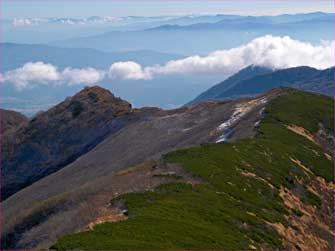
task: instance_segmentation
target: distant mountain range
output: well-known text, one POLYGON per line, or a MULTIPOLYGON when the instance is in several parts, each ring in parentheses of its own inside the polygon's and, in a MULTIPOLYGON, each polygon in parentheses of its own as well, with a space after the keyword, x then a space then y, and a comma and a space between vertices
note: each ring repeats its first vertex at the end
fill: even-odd
POLYGON ((205 23, 206 22, 187 25, 168 24, 161 26, 152 28, 149 30, 203 30, 220 29, 233 30, 244 29, 248 30, 252 29, 256 30, 261 29, 273 29, 278 30, 283 29, 288 30, 291 28, 297 29, 298 28, 307 28, 307 25, 315 26, 326 25, 330 25, 335 19, 335 14, 331 13, 327 13, 317 12, 317 13, 290 15, 268 16, 238 16, 227 18, 226 19, 223 15, 221 20, 217 22, 205 23))
POLYGON ((124 25, 132 23, 150 23, 150 24, 167 22, 172 24, 187 25, 197 23, 213 23, 225 21, 234 21, 243 22, 250 21, 280 23, 296 22, 310 20, 323 19, 327 19, 330 17, 334 17, 333 13, 313 12, 312 13, 300 14, 285 14, 274 16, 252 16, 230 15, 223 14, 209 15, 195 15, 173 16, 157 16, 153 17, 135 16, 126 16, 122 17, 114 16, 92 16, 85 18, 57 17, 37 18, 33 17, 23 18, 18 17, 11 19, 4 19, 3 22, 10 23, 14 26, 31 26, 52 24, 69 25, 124 25))
POLYGON ((147 65, 162 64, 170 60, 178 59, 183 57, 182 55, 162 53, 154 51, 148 50, 117 52, 104 52, 99 50, 87 48, 65 48, 41 44, 27 44, 5 43, 0 43, 0 48, 3 58, 11 60, 3 60, 1 67, 1 71, 6 71, 21 67, 24 63, 31 62, 41 61, 46 63, 50 63, 61 68, 69 67, 70 66, 74 68, 89 67, 94 67, 100 69, 108 69, 112 63, 122 61, 135 61, 145 66, 147 65))
MULTIPOLYGON (((249 16, 231 16, 219 15, 215 16, 210 20, 206 17, 197 16, 192 18, 193 22, 187 24, 171 20, 168 20, 160 25, 156 25, 146 28, 131 30, 112 30, 93 35, 74 36, 69 39, 56 39, 49 44, 66 47, 80 47, 100 49, 107 51, 130 50, 137 50, 150 49, 163 52, 182 54, 187 55, 208 53, 215 50, 235 47, 240 45, 257 37, 269 34, 280 36, 289 36, 295 39, 318 43, 320 39, 329 40, 333 40, 334 36, 334 28, 333 30, 334 17, 334 13, 311 13, 309 14, 286 15, 274 16, 261 16, 257 17, 249 16)), ((189 16, 183 19, 191 19, 189 16)))
POLYGON ((267 91, 275 87, 282 86, 286 86, 300 89, 301 90, 320 93, 330 96, 334 96, 334 67, 324 70, 319 70, 309 67, 298 67, 279 70, 275 71, 267 68, 255 66, 249 66, 222 82, 215 85, 208 90, 202 93, 187 104, 193 104, 205 100, 221 100, 243 96, 253 96, 267 91))

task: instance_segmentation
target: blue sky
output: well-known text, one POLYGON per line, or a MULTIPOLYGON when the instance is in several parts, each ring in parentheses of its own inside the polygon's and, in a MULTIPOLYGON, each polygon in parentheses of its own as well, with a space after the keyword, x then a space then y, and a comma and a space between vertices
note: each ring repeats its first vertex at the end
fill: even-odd
POLYGON ((105 0, 59 0, 55 1, 49 0, 20 0, 1 0, 1 17, 6 19, 17 17, 72 17, 77 18, 91 16, 95 15, 100 16, 127 16, 131 15, 144 16, 172 15, 216 13, 231 14, 254 15, 273 15, 285 13, 302 13, 318 11, 330 12, 334 12, 334 4, 333 0, 326 0, 322 1, 312 0, 296 0, 276 1, 266 0, 250 1, 244 0, 226 1, 212 0, 206 1, 202 0, 146 0, 142 1, 138 0, 125 0, 121 1, 105 0))

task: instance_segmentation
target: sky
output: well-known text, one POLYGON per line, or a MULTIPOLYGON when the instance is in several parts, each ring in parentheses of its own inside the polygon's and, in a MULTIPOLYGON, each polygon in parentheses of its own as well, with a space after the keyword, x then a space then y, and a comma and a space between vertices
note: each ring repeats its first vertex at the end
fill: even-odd
POLYGON ((249 0, 228 0, 224 1, 214 0, 142 0, 124 0, 120 1, 114 0, 26 0, 1 0, 1 15, 2 19, 11 19, 17 17, 66 17, 79 18, 91 16, 149 16, 172 15, 199 14, 219 14, 262 15, 274 15, 286 13, 290 14, 320 11, 327 12, 334 12, 334 0, 280 0, 257 0, 253 1, 249 0))

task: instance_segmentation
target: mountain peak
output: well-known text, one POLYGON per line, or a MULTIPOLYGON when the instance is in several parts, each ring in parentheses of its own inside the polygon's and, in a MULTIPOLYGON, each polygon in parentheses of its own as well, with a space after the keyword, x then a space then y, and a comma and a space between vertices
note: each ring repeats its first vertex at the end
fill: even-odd
POLYGON ((63 102, 50 110, 54 109, 58 110, 58 114, 62 109, 68 112, 72 112, 73 117, 78 117, 81 113, 92 114, 99 114, 103 116, 108 116, 113 117, 129 113, 132 109, 131 104, 125 101, 118 97, 115 97, 110 91, 99 86, 94 86, 90 87, 86 87, 82 90, 73 96, 68 98, 63 102))
POLYGON ((20 189, 43 177, 60 169, 94 147, 100 142, 109 134, 118 131, 124 124, 124 118, 132 112, 131 104, 115 96, 110 91, 97 86, 85 88, 78 93, 45 112, 38 114, 23 126, 14 131, 4 135, 4 142, 3 151, 7 162, 2 166, 7 178, 2 187, 2 198, 6 198, 20 189), (17 166, 17 160, 23 161, 18 170, 17 166), (29 176, 34 175, 34 180, 29 176), (33 158, 33 162, 27 160, 33 158), (14 178, 19 175, 21 178, 14 178))
POLYGON ((75 100, 85 100, 87 99, 94 102, 95 103, 99 101, 106 100, 112 100, 116 99, 116 98, 113 93, 112 93, 108 90, 99 86, 92 86, 88 87, 89 86, 85 87, 80 91, 73 96, 68 99, 75 100))

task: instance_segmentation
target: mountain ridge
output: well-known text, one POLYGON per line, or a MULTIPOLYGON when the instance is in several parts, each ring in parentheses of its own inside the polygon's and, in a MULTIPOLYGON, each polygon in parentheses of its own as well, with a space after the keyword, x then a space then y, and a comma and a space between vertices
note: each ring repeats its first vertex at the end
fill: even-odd
MULTIPOLYGON (((92 217, 81 211, 89 210, 85 205, 82 209, 80 200, 86 200, 96 193, 105 196, 103 191, 107 189, 116 189, 113 184, 109 184, 109 179, 115 176, 118 172, 147 161, 154 161, 159 159, 161 155, 175 149, 191 147, 210 142, 215 142, 222 133, 217 127, 234 113, 235 106, 244 105, 250 99, 242 99, 229 102, 211 101, 174 110, 163 110, 156 108, 149 108, 133 109, 131 113, 121 117, 117 117, 113 120, 111 125, 118 126, 115 131, 111 132, 96 145, 75 158, 67 165, 58 167, 47 175, 35 177, 32 184, 18 191, 3 201, 6 223, 5 238, 5 247, 47 247, 51 240, 55 241, 54 235, 49 237, 43 236, 38 237, 39 228, 49 228, 51 221, 44 224, 30 225, 32 217, 39 217, 40 213, 50 207, 52 213, 58 219, 65 217, 73 217, 70 212, 59 208, 70 207, 78 216, 84 213, 81 224, 72 223, 65 226, 61 224, 53 231, 55 235, 79 230, 92 217), (22 235, 31 230, 31 235, 22 235), (18 216, 13 219, 13 213, 18 216)), ((266 105, 257 98, 247 110, 248 116, 236 127, 234 132, 231 136, 231 140, 247 137, 252 137, 256 132, 253 125, 261 116, 259 112, 266 105)), ((35 173, 43 166, 44 161, 37 160, 31 155, 27 155, 28 159, 13 157, 22 155, 25 151, 16 151, 12 158, 17 160, 16 165, 20 167, 27 178, 27 163, 36 163, 32 165, 35 173), (21 159, 22 164, 18 164, 21 159)), ((57 145, 72 134, 75 138, 82 135, 76 126, 71 131, 67 126, 65 135, 61 135, 58 126, 52 130, 48 129, 50 135, 53 130, 53 135, 60 136, 57 145)), ((8 171, 9 167, 16 164, 5 155, 4 173, 8 171)), ((270 99, 280 94, 280 89, 266 95, 270 99)), ((100 203, 92 212, 93 215, 99 214, 101 207, 100 203)), ((42 173, 50 169, 55 161, 51 158, 47 169, 42 173)), ((30 145, 21 144, 19 146, 30 150, 30 145)), ((65 157, 61 155, 56 158, 56 163, 65 157)), ((43 147, 35 144, 35 152, 43 147)), ((67 145, 62 143, 62 153, 67 145)), ((52 149, 56 142, 47 148, 52 149)), ((80 113, 74 120, 83 115, 80 113)), ((72 109, 68 115, 72 117, 72 109)), ((40 128, 36 133, 44 131, 40 128)), ((35 129, 35 125, 28 128, 35 129)), ((74 121, 66 124, 72 125, 74 121)), ((43 115, 47 116, 49 112, 43 115)))
MULTIPOLYGON (((166 245, 171 248, 187 248, 199 238, 197 230, 192 231, 195 235, 192 241, 175 243, 179 238, 160 221, 181 215, 187 220, 195 213, 207 229, 203 234, 207 236, 213 234, 218 242, 195 242, 205 248, 237 248, 246 243, 232 242, 215 235, 215 222, 221 222, 228 215, 235 215, 237 208, 243 207, 243 218, 258 236, 250 235, 257 247, 292 247, 294 241, 280 231, 291 231, 299 247, 317 249, 316 242, 326 248, 329 244, 328 227, 323 234, 314 231, 308 224, 319 224, 307 215, 317 215, 319 221, 327 226, 331 212, 327 210, 329 189, 332 174, 330 168, 332 162, 331 149, 319 143, 319 138, 325 139, 326 145, 332 145, 331 137, 327 140, 332 131, 332 100, 327 96, 302 92, 291 88, 277 88, 255 98, 244 98, 228 101, 208 101, 174 110, 165 111, 157 108, 134 109, 132 116, 128 117, 131 121, 115 133, 109 134, 103 141, 68 165, 24 188, 3 201, 5 226, 2 238, 4 248, 46 248, 67 249, 129 249, 132 243, 138 243, 131 248, 146 247, 148 236, 156 249, 166 245), (124 233, 123 227, 142 219, 143 210, 149 206, 149 215, 155 217, 155 225, 171 235, 170 244, 157 244, 154 240, 160 236, 161 231, 157 228, 152 234, 147 235, 148 228, 134 228, 131 232, 140 242, 117 242, 107 234, 121 223, 118 235, 124 233), (243 201, 226 214, 219 210, 215 201, 219 202, 227 191, 243 201), (231 190, 230 182, 238 182, 233 177, 243 180, 248 192, 231 190), (201 216, 208 211, 214 217, 213 212, 221 212, 219 218, 211 223, 201 216), (104 238, 92 245, 91 230, 96 238, 101 238, 100 228, 111 241, 109 246, 104 238), (288 209, 282 201, 291 202, 297 195, 303 202, 288 209), (304 235, 302 231, 308 232, 318 240, 304 243, 301 239, 304 235), (172 208, 165 202, 163 194, 179 205, 185 205, 172 208), (300 183, 302 178, 305 186, 312 186, 315 192, 308 192, 300 183), (199 207, 200 215, 193 211, 198 208, 186 198, 193 198, 199 207), (314 174, 324 179, 326 183, 316 182, 314 174), (264 180, 269 182, 276 192, 272 194, 264 180), (129 209, 129 215, 125 217, 119 211, 129 209), (258 216, 246 215, 245 207, 258 216), (174 211, 179 208, 187 208, 187 212, 174 211), (172 215, 162 215, 158 212, 173 212, 172 215), (216 198, 208 201, 208 192, 216 198), (313 175, 304 169, 302 165, 310 169, 313 175), (125 221, 111 223, 119 218, 125 221), (290 220, 287 224, 284 211, 290 220), (319 208, 319 213, 314 212, 314 207, 319 208), (273 162, 266 162, 270 155, 273 162), (303 147, 296 148, 297 141, 303 147), (157 210, 157 206, 162 206, 162 210, 157 210), (81 240, 77 241, 77 236, 82 236, 81 240), (251 205, 249 195, 253 197, 251 205), (290 222, 297 224, 290 227, 290 222), (142 234, 136 235, 139 229, 142 234), (267 204, 271 210, 267 212, 267 204), (211 190, 213 185, 217 190, 211 190)), ((237 229, 241 230, 239 221, 228 224, 235 236, 239 236, 237 229)), ((222 210, 235 201, 227 200, 231 203, 224 202, 222 210)), ((141 226, 153 226, 149 221, 141 226)), ((187 221, 185 226, 192 227, 187 221)), ((232 220, 241 219, 234 216, 232 220)))
MULTIPOLYGON (((56 116, 56 120, 62 123, 44 123, 47 125, 56 124, 48 133, 43 135, 55 134, 60 140, 52 143, 47 137, 48 149, 57 152, 53 145, 61 145, 60 152, 65 152, 66 144, 71 137, 82 138, 82 131, 74 121, 82 121, 85 134, 96 136, 96 131, 91 123, 112 126, 112 130, 93 144, 68 164, 32 181, 33 183, 16 192, 2 202, 4 217, 4 229, 2 235, 2 245, 7 249, 28 248, 33 249, 48 248, 54 244, 53 248, 60 249, 106 249, 104 240, 98 242, 103 246, 91 246, 89 236, 78 243, 73 235, 58 239, 64 235, 91 229, 101 229, 99 222, 106 222, 109 230, 109 222, 121 219, 132 222, 134 209, 130 207, 129 220, 120 214, 120 210, 125 208, 124 204, 112 201, 126 195, 125 200, 139 196, 144 192, 166 192, 176 199, 170 190, 188 194, 193 198, 193 188, 189 191, 183 183, 190 183, 196 190, 198 186, 206 188, 209 182, 213 182, 212 175, 203 173, 206 170, 213 170, 218 176, 223 154, 213 155, 213 161, 205 162, 196 158, 213 149, 220 152, 224 150, 224 159, 236 161, 260 142, 256 149, 262 148, 265 143, 269 148, 274 147, 272 154, 283 154, 281 144, 289 148, 287 152, 293 160, 285 157, 285 168, 291 168, 291 163, 306 165, 318 175, 328 182, 332 179, 328 167, 332 159, 332 139, 330 134, 333 128, 330 105, 332 101, 329 97, 318 94, 305 93, 291 88, 279 87, 257 97, 242 98, 226 101, 207 101, 174 110, 164 110, 152 107, 132 109, 129 103, 117 98, 108 91, 98 87, 90 87, 69 98, 54 108, 31 119, 29 129, 22 135, 35 135, 45 131, 40 121, 48 122, 45 118, 56 116), (206 163, 210 169, 200 167, 194 168, 188 167, 188 156, 180 167, 177 160, 183 157, 185 153, 190 154, 196 163, 206 163), (240 157, 234 151, 234 145, 246 147, 240 157), (78 101, 87 102, 91 106, 83 105, 84 109, 75 108, 78 101), (74 128, 65 127, 62 131, 60 124, 67 121, 66 117, 70 119, 66 124, 74 128), (296 141, 306 147, 297 150, 296 141), (112 100, 117 109, 112 109, 108 100, 112 100), (173 161, 166 162, 165 154, 173 161), (93 117, 95 110, 101 115, 93 117), (57 114, 67 114, 57 118, 57 114), (172 183, 181 183, 175 187, 172 183), (88 132, 85 128, 94 129, 88 132), (170 153, 176 149, 178 153, 170 153), (226 151, 229 147, 233 152, 226 151), (198 152, 193 157, 193 151, 198 152)), ((320 195, 302 190, 303 194, 287 193, 287 196, 300 196, 304 201, 301 209, 283 209, 291 212, 289 217, 296 217, 291 213, 301 214, 299 210, 304 210, 314 214, 308 205, 322 207, 322 217, 329 217, 326 204, 320 203, 320 195)), ((275 225, 270 225, 270 232, 263 236, 264 244, 256 242, 261 247, 270 247, 275 244, 290 247, 292 240, 286 238, 275 225), (268 234, 276 242, 269 241, 268 234)), ((252 161, 253 156, 267 159, 261 150, 249 156, 247 162, 252 162, 253 169, 247 168, 248 172, 256 173, 266 180, 263 172, 272 170, 269 165, 259 174, 257 170, 266 162, 252 161)), ((327 247, 328 234, 322 235, 313 232, 305 223, 298 221, 301 227, 323 243, 323 247, 327 247)), ((271 184, 276 187, 285 180, 284 186, 290 186, 292 178, 280 175, 280 179, 271 184)), ((19 167, 35 162, 36 158, 30 154, 26 160, 22 157, 14 158, 22 163, 19 167)), ((35 151, 44 148, 35 143, 34 149, 16 140, 11 140, 15 145, 35 151)), ((287 224, 282 217, 275 213, 272 223, 287 224)), ((46 162, 47 167, 65 157, 54 155, 58 157, 46 162)), ((33 165, 34 171, 43 170, 43 161, 33 165)), ((308 244, 299 242, 300 247, 315 247, 315 241, 308 244)), ((146 207, 146 200, 139 199, 135 204, 140 216, 142 207, 136 203, 142 200, 146 207)), ((316 186, 312 189, 323 189, 324 196, 328 196, 328 188, 316 186)), ((273 206, 271 210, 281 207, 276 196, 273 206)), ((113 248, 130 248, 130 246, 119 245, 113 241, 113 248)), ((301 230, 292 230, 297 238, 301 238, 301 230)), ((225 241, 217 247, 238 247, 224 245, 225 241)), ((219 180, 214 184, 226 186, 219 180)), ((232 167, 230 162, 222 166, 232 167)), ((162 223, 157 219, 156 223, 158 227, 162 223)), ((208 244, 207 248, 214 248, 213 244, 208 244)), ((92 138, 83 138, 87 143, 92 138)), ((296 166, 289 172, 296 172, 296 166)), ((171 240, 179 240, 175 235, 171 240)), ((257 192, 253 191, 251 195, 256 196, 257 192)), ((185 243, 183 248, 191 247, 185 243)), ((21 151, 15 151, 19 157, 21 151)), ((5 155, 5 161, 11 160, 5 155)), ((258 233, 257 226, 252 227, 258 233)), ((163 203, 165 210, 170 211, 163 203)), ((23 172, 27 175, 27 167, 23 172)), ((176 211, 176 215, 184 214, 176 211)), ((247 165, 242 161, 241 166, 247 165)), ((326 197, 321 200, 327 202, 326 197)))

